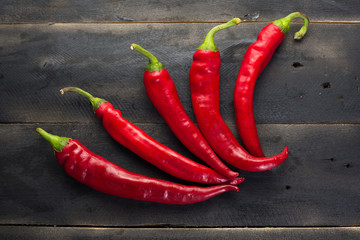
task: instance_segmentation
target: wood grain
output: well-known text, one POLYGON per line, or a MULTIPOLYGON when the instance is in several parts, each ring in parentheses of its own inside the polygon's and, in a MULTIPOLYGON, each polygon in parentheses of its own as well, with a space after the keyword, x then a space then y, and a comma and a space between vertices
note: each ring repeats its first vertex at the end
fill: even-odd
MULTIPOLYGON (((77 182, 66 174, 55 158, 49 144, 35 133, 35 128, 39 126, 52 133, 77 139, 94 152, 127 169, 145 175, 177 182, 188 185, 192 183, 177 180, 156 169, 121 146, 112 139, 99 124, 0 124, 0 144, 3 149, 0 153, 0 224, 13 224, 81 226, 115 226, 126 227, 167 225, 182 227, 223 227, 228 226, 237 227, 254 226, 258 227, 325 226, 357 226, 360 214, 360 206, 358 200, 360 196, 359 181, 360 131, 360 125, 344 124, 270 124, 260 125, 260 138, 264 146, 265 155, 270 155, 280 151, 284 145, 289 145, 290 156, 282 165, 270 171, 259 173, 239 172, 247 179, 240 186, 240 192, 226 193, 201 203, 183 206, 176 206, 137 201, 115 197, 98 192, 77 182)), ((159 141, 181 153, 196 160, 175 138, 163 124, 139 124, 139 127, 159 141)), ((235 132, 235 126, 231 124, 231 129, 235 132)))
POLYGON ((247 15, 255 16, 260 15, 254 20, 267 21, 271 21, 285 16, 290 13, 299 11, 307 14, 312 21, 360 21, 359 13, 360 3, 356 0, 340 1, 342 0, 330 0, 318 1, 304 0, 282 1, 278 0, 272 1, 257 0, 249 1, 243 0, 207 1, 203 0, 195 1, 177 1, 173 0, 141 1, 134 1, 130 0, 120 1, 116 0, 91 1, 91 4, 85 1, 77 0, 67 1, 61 0, 45 1, 37 0, 33 1, 19 0, 3 0, 0 10, 0 22, 108 22, 160 21, 162 22, 207 21, 226 21, 234 17, 238 17, 243 18, 247 15))
MULTIPOLYGON (((129 47, 131 43, 138 43, 153 53, 167 68, 175 83, 182 102, 189 115, 194 119, 191 105, 188 75, 193 53, 202 41, 206 33, 214 24, 134 24, 128 25, 100 24, 63 24, 45 25, 22 24, 20 25, 0 25, 0 114, 0 123, 21 122, 94 122, 88 100, 71 93, 61 96, 59 92, 60 88, 74 85, 112 102, 129 121, 148 123, 163 123, 163 120, 147 98, 142 81, 143 73, 147 60, 137 52, 131 52, 129 47)), ((254 95, 254 110, 257 123, 358 123, 360 119, 360 80, 359 57, 360 25, 329 24, 311 25, 307 35, 300 43, 290 38, 300 25, 294 23, 288 36, 280 46, 269 64, 257 82, 254 95)), ((251 23, 234 27, 217 34, 215 38, 222 55, 222 61, 220 91, 220 106, 223 117, 229 123, 234 123, 233 94, 236 77, 244 54, 248 46, 255 41, 258 34, 265 23, 251 23)))
POLYGON ((327 227, 319 228, 173 228, 169 227, 165 228, 114 228, 70 227, 32 227, 8 226, 0 227, 0 235, 5 239, 18 239, 16 240, 29 239, 47 240, 54 239, 75 239, 79 240, 106 239, 124 239, 128 240, 149 239, 169 240, 174 239, 185 239, 189 238, 194 239, 227 239, 231 240, 244 239, 257 239, 280 240, 294 239, 303 240, 314 239, 315 235, 317 240, 336 240, 340 239, 353 240, 359 239, 360 231, 359 227, 345 227, 331 228, 327 227))
POLYGON ((359 179, 360 131, 360 60, 359 55, 360 29, 360 1, 321 0, 264 1, 260 0, 191 1, 159 0, 154 1, 106 0, 82 1, 2 0, 0 9, 0 239, 203 239, 316 239, 320 240, 359 239, 360 199, 359 179), (290 154, 285 163, 271 171, 260 173, 239 172, 247 179, 240 187, 240 192, 226 193, 204 202, 186 206, 174 206, 123 199, 100 193, 71 179, 57 163, 48 143, 35 133, 36 126, 53 133, 78 139, 90 149, 128 170, 149 176, 186 184, 192 184, 171 177, 149 164, 118 144, 105 132, 86 99, 71 92, 61 97, 59 89, 71 85, 80 87, 111 102, 122 112, 124 117, 133 122, 154 138, 184 155, 199 162, 174 136, 148 99, 142 83, 143 71, 147 61, 142 55, 129 49, 130 43, 136 43, 151 51, 168 69, 176 85, 182 102, 190 117, 194 119, 190 98, 188 75, 193 53, 213 26, 237 16, 248 22, 216 34, 215 40, 221 52, 222 60, 220 91, 220 106, 222 115, 237 138, 234 121, 233 92, 236 76, 246 49, 254 41, 263 26, 294 11, 301 11, 309 16, 311 23, 306 37, 298 43, 290 38, 301 26, 297 23, 292 24, 290 32, 257 82, 254 95, 254 109, 261 143, 266 155, 273 155, 281 151, 284 145, 289 145, 290 154))

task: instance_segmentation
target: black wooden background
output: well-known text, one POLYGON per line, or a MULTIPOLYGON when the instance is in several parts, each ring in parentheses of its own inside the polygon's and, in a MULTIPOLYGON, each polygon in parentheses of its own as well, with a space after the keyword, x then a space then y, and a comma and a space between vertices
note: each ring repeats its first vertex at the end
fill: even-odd
POLYGON ((308 0, 276 1, 128 1, 2 0, 0 8, 0 239, 7 239, 217 239, 360 239, 360 233, 360 124, 360 1, 312 1, 308 0), (142 81, 143 71, 147 61, 143 56, 130 50, 130 43, 137 43, 152 52, 167 68, 175 83, 185 109, 193 120, 188 77, 192 55, 212 27, 236 17, 249 20, 242 24, 220 32, 214 37, 222 57, 220 92, 222 115, 236 136, 232 96, 236 78, 245 51, 265 25, 294 11, 306 13, 312 22, 303 41, 296 42, 291 37, 301 26, 300 22, 293 23, 287 36, 258 80, 254 95, 254 110, 261 143, 266 155, 278 153, 285 145, 289 145, 290 157, 280 166, 270 171, 259 173, 239 172, 246 178, 238 193, 230 192, 201 203, 184 206, 176 206, 122 199, 98 192, 77 182, 68 176, 56 161, 49 144, 35 133, 35 129, 39 126, 54 134, 77 139, 94 152, 131 171, 158 178, 188 184, 165 174, 115 142, 102 127, 86 99, 73 93, 61 96, 59 89, 68 86, 77 86, 111 102, 131 121, 157 140, 194 160, 199 161, 181 145, 147 98, 142 81))

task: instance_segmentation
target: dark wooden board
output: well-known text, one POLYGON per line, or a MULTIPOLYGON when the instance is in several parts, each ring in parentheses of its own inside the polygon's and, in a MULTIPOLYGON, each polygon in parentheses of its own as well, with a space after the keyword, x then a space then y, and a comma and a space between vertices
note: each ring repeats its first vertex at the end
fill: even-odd
MULTIPOLYGON (((289 226, 358 226, 360 217, 359 186, 360 126, 356 124, 268 124, 258 126, 265 153, 269 155, 280 151, 284 145, 289 145, 290 156, 282 165, 270 171, 259 173, 249 173, 241 171, 241 175, 246 177, 245 182, 239 186, 241 191, 226 193, 201 203, 183 206, 168 205, 125 199, 104 194, 81 184, 70 178, 58 164, 48 143, 35 133, 35 128, 39 126, 52 133, 77 139, 94 152, 129 170, 149 176, 186 183, 168 176, 117 144, 102 128, 100 124, 77 124, 0 124, 0 183, 0 224, 7 225, 114 226, 122 227, 154 226, 201 227, 289 226)), ((179 143, 164 124, 138 124, 144 131, 182 154, 194 158, 179 143)), ((231 129, 235 132, 235 126, 231 124, 231 129)))
POLYGON ((302 0, 282 1, 246 0, 206 1, 122 1, 106 0, 102 1, 60 0, 45 1, 3 0, 0 5, 0 223, 0 239, 280 239, 359 239, 360 203, 359 175, 360 139, 360 63, 359 52, 360 2, 356 0, 347 1, 331 0, 318 1, 302 0), (87 100, 72 93, 61 96, 58 89, 71 85, 78 86, 112 102, 123 114, 125 118, 133 122, 154 138, 184 155, 200 162, 176 139, 147 98, 142 82, 143 71, 147 60, 138 53, 130 51, 129 46, 134 41, 154 53, 168 69, 175 82, 186 111, 194 119, 191 105, 188 76, 192 55, 212 27, 236 16, 249 21, 218 33, 215 40, 221 52, 222 60, 220 91, 222 114, 237 138, 234 121, 233 90, 238 69, 247 47, 253 42, 263 26, 294 11, 301 11, 309 16, 311 23, 307 36, 299 43, 290 38, 301 25, 297 23, 291 25, 290 32, 257 82, 254 98, 254 109, 261 143, 267 156, 280 152, 285 144, 289 146, 290 156, 285 163, 271 171, 260 173, 239 172, 247 179, 240 187, 240 192, 228 192, 202 203, 185 206, 176 206, 130 200, 103 194, 79 183, 68 176, 57 162, 48 143, 35 133, 35 127, 42 127, 49 132, 78 139, 93 151, 129 170, 149 176, 186 184, 192 184, 171 177, 147 163, 111 139, 93 114, 87 100))
MULTIPOLYGON (((71 85, 78 86, 112 102, 123 113, 124 117, 134 122, 159 123, 164 122, 148 99, 142 83, 143 71, 147 61, 143 56, 136 52, 131 52, 129 45, 134 42, 151 51, 168 69, 177 87, 180 97, 187 112, 194 119, 191 105, 188 75, 193 53, 203 40, 206 32, 216 24, 65 24, 43 25, 34 24, 0 25, 0 123, 21 122, 95 122, 89 103, 85 99, 72 93, 61 96, 58 89, 71 85)), ((300 26, 294 23, 290 32, 257 82, 254 97, 255 120, 260 123, 358 123, 360 119, 360 60, 358 56, 360 37, 360 25, 334 24, 312 24, 307 35, 301 42, 294 41, 291 37, 300 26), (293 67, 294 63, 301 63, 302 67, 293 67)), ((222 115, 227 122, 234 123, 233 94, 236 77, 241 61, 246 50, 266 23, 249 23, 228 29, 217 34, 215 38, 222 55, 221 82, 220 87, 222 115)))
POLYGON ((358 227, 318 228, 199 228, 109 228, 96 228, 62 227, 40 227, 0 226, 0 236, 4 239, 18 239, 16 240, 29 239, 47 240, 54 239, 75 239, 79 240, 108 239, 124 239, 129 240, 148 239, 165 240, 176 239, 217 239, 227 239, 231 240, 244 239, 250 239, 286 240, 290 239, 305 240, 311 239, 322 240, 337 240, 341 239, 352 240, 358 240, 360 236, 360 230, 358 227))
POLYGON ((3 0, 0 10, 0 22, 121 22, 144 21, 226 21, 234 17, 243 17, 247 15, 254 17, 258 15, 257 20, 270 21, 283 17, 292 12, 300 11, 306 13, 314 21, 359 21, 360 2, 356 0, 342 1, 341 0, 321 1, 302 0, 284 1, 276 0, 271 2, 262 0, 247 1, 245 0, 237 1, 233 0, 221 1, 164 1, 130 1, 132 0, 120 1, 110 0, 102 1, 98 0, 89 2, 78 0, 69 1, 57 0, 51 2, 38 0, 34 1, 18 0, 3 0))

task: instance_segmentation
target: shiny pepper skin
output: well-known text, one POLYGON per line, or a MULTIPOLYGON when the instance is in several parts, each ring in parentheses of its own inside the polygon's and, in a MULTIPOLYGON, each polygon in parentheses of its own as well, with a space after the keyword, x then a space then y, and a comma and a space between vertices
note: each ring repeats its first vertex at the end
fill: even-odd
POLYGON ((189 73, 192 102, 194 113, 199 127, 201 131, 210 145, 221 158, 232 165, 240 169, 248 171, 262 171, 269 170, 279 165, 284 162, 288 155, 288 151, 287 146, 280 154, 270 157, 258 158, 251 155, 240 145, 222 118, 220 113, 219 104, 219 84, 220 76, 219 72, 221 63, 221 60, 219 51, 208 51, 200 49, 193 54, 193 62, 189 73))
POLYGON ((200 131, 187 114, 180 101, 174 84, 169 75, 167 70, 164 69, 157 73, 146 71, 144 75, 144 83, 149 97, 157 109, 175 134, 184 145, 193 153, 208 164, 216 171, 228 179, 232 179, 238 176, 240 174, 230 170, 227 166, 223 164, 213 151, 203 136, 200 131))
POLYGON ((114 109, 113 105, 108 102, 100 105, 100 106, 96 111, 96 116, 102 120, 104 127, 113 138, 121 144, 145 160, 162 170, 178 178, 194 182, 210 184, 218 184, 231 182, 237 184, 238 179, 230 180, 222 176, 206 166, 199 164, 185 157, 156 141, 139 128, 134 125, 123 118, 119 110, 114 109))
POLYGON ((253 111, 253 93, 256 80, 270 60, 276 49, 280 44, 286 35, 281 32, 280 28, 271 23, 265 27, 263 29, 258 36, 257 41, 251 45, 245 53, 237 79, 234 95, 235 117, 238 131, 243 143, 250 154, 259 157, 264 157, 264 154, 262 150, 257 132, 253 111))
POLYGON ((60 152, 55 151, 55 155, 60 165, 64 167, 65 171, 72 177, 78 181, 96 190, 112 195, 120 197, 138 200, 170 204, 190 204, 203 201, 225 192, 232 191, 238 191, 238 187, 231 185, 220 185, 207 187, 187 186, 163 180, 148 177, 128 171, 92 152, 75 139, 70 139, 60 152))
POLYGON ((257 37, 257 41, 249 46, 243 58, 236 82, 234 94, 234 101, 236 125, 241 139, 249 153, 260 158, 264 156, 260 143, 255 123, 253 108, 253 94, 256 81, 259 76, 267 65, 280 44, 289 30, 291 20, 294 18, 300 18, 304 20, 304 26, 296 33, 294 38, 298 40, 303 38, 307 30, 309 22, 308 17, 304 14, 297 12, 295 12, 282 19, 276 20, 264 27, 257 37))
POLYGON ((137 44, 131 44, 131 50, 137 50, 149 59, 149 63, 145 69, 143 80, 147 95, 153 104, 177 138, 183 143, 185 147, 191 151, 196 156, 205 162, 216 171, 226 178, 232 179, 236 177, 240 174, 232 171, 218 158, 205 139, 198 128, 190 118, 186 112, 181 102, 174 83, 170 76, 169 72, 165 68, 162 63, 159 62, 155 56, 137 44))
POLYGON ((112 104, 101 98, 95 98, 88 93, 78 88, 72 87, 62 89, 62 92, 73 91, 81 94, 85 96, 89 99, 93 106, 96 116, 102 120, 102 123, 107 132, 119 143, 145 160, 167 173, 180 179, 198 183, 211 184, 223 184, 227 183, 236 185, 243 181, 243 178, 228 179, 224 177, 210 168, 193 161, 176 152, 168 147, 156 141, 139 128, 122 117, 121 112, 115 108, 112 104))

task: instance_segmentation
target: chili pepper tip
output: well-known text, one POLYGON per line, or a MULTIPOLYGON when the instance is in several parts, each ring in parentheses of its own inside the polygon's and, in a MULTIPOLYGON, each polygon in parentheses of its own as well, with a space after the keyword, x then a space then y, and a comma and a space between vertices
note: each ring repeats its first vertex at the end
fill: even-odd
POLYGON ((70 92, 69 91, 78 93, 85 97, 91 102, 94 112, 99 108, 101 104, 107 102, 105 99, 101 99, 101 98, 94 97, 89 93, 79 88, 75 87, 65 87, 60 90, 60 93, 63 94, 66 92, 70 92))
POLYGON ((51 144, 51 145, 56 152, 61 152, 63 148, 67 145, 70 139, 70 138, 56 136, 47 132, 41 128, 36 128, 36 132, 40 135, 51 144))
POLYGON ((241 23, 243 21, 239 18, 235 18, 233 19, 236 24, 237 25, 241 23))
POLYGON ((130 47, 131 50, 135 50, 136 49, 136 45, 135 44, 131 44, 130 47))
POLYGON ((74 91, 75 92, 79 90, 81 91, 82 90, 76 87, 66 87, 61 89, 60 88, 60 92, 62 95, 66 93, 64 92, 74 91))
POLYGON ((137 51, 149 59, 149 63, 144 70, 152 72, 156 71, 160 71, 165 68, 161 62, 159 62, 157 58, 151 53, 145 49, 140 46, 141 45, 135 44, 134 43, 130 45, 130 49, 132 50, 136 50, 137 51))
POLYGON ((240 178, 236 178, 230 181, 229 184, 234 185, 238 185, 244 181, 246 179, 243 177, 238 177, 240 178))
POLYGON ((39 135, 40 133, 40 132, 44 129, 40 128, 36 128, 36 131, 39 135))
POLYGON ((289 31, 290 24, 293 18, 299 18, 303 20, 304 21, 304 25, 302 27, 299 31, 295 33, 294 39, 297 40, 299 40, 303 38, 307 31, 309 24, 309 20, 307 15, 299 12, 294 12, 283 18, 273 21, 273 24, 279 27, 284 34, 287 34, 289 31))
POLYGON ((240 18, 233 18, 233 19, 227 22, 216 26, 211 29, 207 34, 204 41, 198 48, 198 50, 212 51, 217 52, 218 50, 217 46, 216 46, 213 37, 214 39, 214 34, 221 30, 228 28, 232 26, 237 25, 242 22, 241 21, 240 18))

